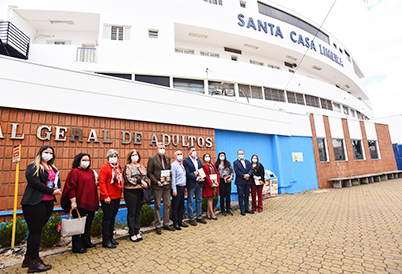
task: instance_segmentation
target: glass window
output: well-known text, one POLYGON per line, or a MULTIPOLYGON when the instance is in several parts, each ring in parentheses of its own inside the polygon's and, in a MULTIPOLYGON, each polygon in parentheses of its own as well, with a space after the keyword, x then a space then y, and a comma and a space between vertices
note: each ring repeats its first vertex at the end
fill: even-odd
POLYGON ((291 92, 287 91, 287 94, 288 102, 291 103, 305 105, 304 97, 303 94, 299 93, 291 92))
POLYGON ((328 161, 326 149, 325 139, 323 138, 317 138, 318 145, 318 149, 320 158, 320 161, 328 161))
POLYGON ((309 95, 305 95, 306 103, 306 105, 316 107, 320 108, 318 107, 320 107, 319 98, 314 96, 309 95))
POLYGON ((201 56, 205 56, 219 58, 219 54, 217 53, 215 53, 202 51, 200 53, 201 56))
POLYGON ((145 75, 137 75, 136 73, 135 77, 135 81, 138 81, 153 84, 168 87, 170 87, 170 81, 169 76, 163 76, 145 75))
POLYGON ((324 109, 333 110, 332 104, 330 100, 325 100, 327 99, 320 98, 321 103, 321 107, 324 109))
POLYGON ((369 140, 368 142, 370 153, 371 159, 379 159, 379 157, 377 145, 377 141, 369 140))
POLYGON ((336 161, 346 160, 346 157, 344 147, 343 139, 332 139, 333 146, 334 150, 335 158, 336 161))
POLYGON ((118 40, 122 41, 123 39, 123 27, 112 26, 111 31, 111 40, 118 40))
POLYGON ((354 109, 350 108, 350 114, 352 117, 356 117, 356 111, 354 109))
POLYGON ((264 66, 264 63, 259 61, 251 60, 250 59, 250 64, 258 65, 263 66, 264 66))
POLYGON ((221 82, 218 82, 208 81, 208 89, 210 96, 211 94, 222 95, 222 93, 221 82))
POLYGON ((194 50, 190 49, 188 49, 176 48, 175 51, 177 53, 192 54, 194 54, 194 50))
POLYGON ((274 18, 292 25, 302 29, 311 34, 314 36, 316 35, 319 38, 329 44, 329 36, 320 30, 306 22, 292 15, 261 2, 258 2, 259 13, 274 18))
POLYGON ((352 148, 355 161, 356 160, 360 160, 364 159, 363 152, 362 141, 360 140, 351 140, 352 144, 352 148))
POLYGON ((263 99, 262 95, 262 91, 261 87, 255 86, 251 86, 252 98, 259 99, 263 99))
POLYGON ((344 114, 349 115, 349 108, 347 106, 343 105, 343 110, 344 114))
POLYGON ((173 88, 184 90, 191 91, 199 93, 204 93, 204 81, 202 80, 182 79, 183 78, 174 78, 173 81, 173 88))
POLYGON ((341 112, 341 105, 337 103, 333 103, 333 107, 336 112, 341 112))
POLYGON ((248 85, 244 85, 240 84, 238 85, 239 89, 239 97, 246 97, 250 98, 251 97, 250 90, 250 86, 248 85))
POLYGON ((266 100, 270 100, 274 101, 285 102, 285 97, 284 92, 283 90, 268 88, 264 88, 265 101, 266 100))

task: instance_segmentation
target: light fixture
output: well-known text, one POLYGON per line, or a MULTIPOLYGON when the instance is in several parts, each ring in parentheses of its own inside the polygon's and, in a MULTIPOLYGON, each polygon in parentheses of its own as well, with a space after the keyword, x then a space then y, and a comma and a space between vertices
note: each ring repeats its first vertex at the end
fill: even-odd
POLYGON ((194 33, 189 33, 189 36, 199 38, 205 39, 209 36, 206 35, 194 33))
POLYGON ((319 72, 322 68, 314 65, 313 64, 312 68, 318 70, 319 72))
POLYGON ((298 59, 292 56, 288 55, 285 57, 291 60, 295 61, 298 59))
POLYGON ((249 44, 245 43, 244 46, 247 47, 257 50, 259 47, 249 44))
POLYGON ((54 20, 50 20, 50 23, 53 24, 65 24, 72 25, 75 23, 72 21, 68 21, 54 20))

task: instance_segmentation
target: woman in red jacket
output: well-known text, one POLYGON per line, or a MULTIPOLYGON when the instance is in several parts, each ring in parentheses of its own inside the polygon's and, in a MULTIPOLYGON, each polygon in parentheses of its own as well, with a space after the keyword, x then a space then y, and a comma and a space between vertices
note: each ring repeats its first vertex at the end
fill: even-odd
POLYGON ((113 237, 113 235, 115 220, 119 207, 120 203, 122 189, 124 182, 121 168, 118 163, 118 153, 115 149, 110 149, 107 153, 106 157, 108 162, 104 165, 102 167, 100 171, 99 176, 100 198, 102 206, 103 212, 103 222, 102 226, 103 234, 102 232, 103 247, 110 248, 115 248, 119 244, 113 237))
POLYGON ((92 244, 90 238, 90 230, 95 213, 99 208, 99 203, 97 187, 97 174, 90 167, 90 155, 85 153, 80 153, 74 157, 72 168, 67 177, 66 180, 61 201, 61 205, 65 212, 69 212, 73 208, 73 217, 77 219, 78 215, 75 209, 77 209, 81 216, 87 216, 84 234, 80 235, 72 236, 72 253, 86 253, 88 248, 96 247, 92 244))
POLYGON ((217 218, 214 213, 213 208, 213 197, 219 195, 219 182, 218 178, 219 178, 218 172, 215 166, 211 161, 211 159, 210 154, 206 153, 203 157, 204 164, 203 167, 206 176, 205 178, 205 182, 203 188, 203 197, 208 199, 207 200, 207 212, 206 214, 208 219, 212 219, 217 220, 217 218))

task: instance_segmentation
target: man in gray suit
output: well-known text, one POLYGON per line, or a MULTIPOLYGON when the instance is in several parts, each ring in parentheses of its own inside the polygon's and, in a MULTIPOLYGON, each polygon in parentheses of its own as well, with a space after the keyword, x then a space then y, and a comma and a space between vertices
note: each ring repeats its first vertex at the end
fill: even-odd
POLYGON ((165 145, 162 143, 157 143, 157 154, 149 158, 147 166, 147 175, 151 181, 151 187, 153 188, 155 195, 154 212, 155 226, 155 230, 158 235, 162 234, 161 227, 161 219, 160 210, 161 200, 163 197, 163 229, 171 231, 176 231, 170 224, 169 216, 170 204, 170 190, 171 186, 170 179, 170 158, 164 155, 165 153, 165 145), (166 171, 169 170, 168 176, 161 176, 162 171, 168 172, 166 171))

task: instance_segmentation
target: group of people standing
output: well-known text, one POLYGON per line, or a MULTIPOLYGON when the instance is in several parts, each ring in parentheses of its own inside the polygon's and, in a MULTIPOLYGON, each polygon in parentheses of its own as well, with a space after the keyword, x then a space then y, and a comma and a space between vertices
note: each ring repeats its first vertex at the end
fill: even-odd
POLYGON ((91 159, 88 153, 80 153, 74 157, 72 168, 68 174, 62 192, 57 168, 55 164, 55 150, 49 146, 41 147, 34 161, 27 166, 26 173, 27 185, 21 202, 24 216, 29 230, 26 255, 21 267, 29 267, 28 273, 48 271, 52 266, 45 263, 39 256, 39 247, 42 229, 52 214, 56 195, 62 194, 61 205, 66 213, 71 210, 74 218, 78 217, 77 210, 81 216, 87 216, 84 234, 72 237, 72 253, 86 253, 88 248, 96 247, 90 241, 90 230, 95 213, 99 208, 99 199, 103 210, 102 245, 106 248, 115 248, 119 244, 113 236, 116 215, 120 206, 120 199, 123 191, 127 210, 127 222, 130 240, 136 242, 143 240, 140 231, 140 215, 142 207, 144 189, 151 187, 155 196, 154 208, 155 232, 162 235, 162 229, 170 231, 180 230, 188 225, 183 222, 185 193, 187 188, 187 210, 190 225, 197 227, 197 223, 206 224, 207 222, 202 215, 202 197, 207 198, 207 210, 206 217, 210 220, 217 220, 213 207, 213 197, 220 196, 221 212, 223 216, 232 215, 230 203, 231 183, 236 173, 235 181, 238 191, 240 211, 243 216, 247 213, 262 212, 262 189, 264 182, 264 167, 259 162, 257 154, 252 156, 251 162, 245 159, 243 150, 238 150, 238 158, 232 165, 226 158, 225 152, 220 152, 214 164, 209 153, 204 154, 201 161, 194 146, 188 147, 188 157, 184 159, 183 152, 179 150, 174 153, 175 160, 171 163, 171 159, 165 155, 165 144, 158 143, 156 154, 148 159, 147 169, 141 163, 141 157, 138 151, 133 149, 128 152, 124 169, 118 163, 119 153, 111 148, 106 155, 107 162, 101 167, 99 175, 91 167, 91 159), (170 197, 172 197, 172 225, 169 218, 170 204, 170 197), (250 187, 252 196, 252 209, 249 208, 250 187), (163 201, 163 226, 161 215, 161 201, 163 201), (258 206, 255 200, 258 194, 258 206), (98 186, 101 193, 98 197, 98 186))

